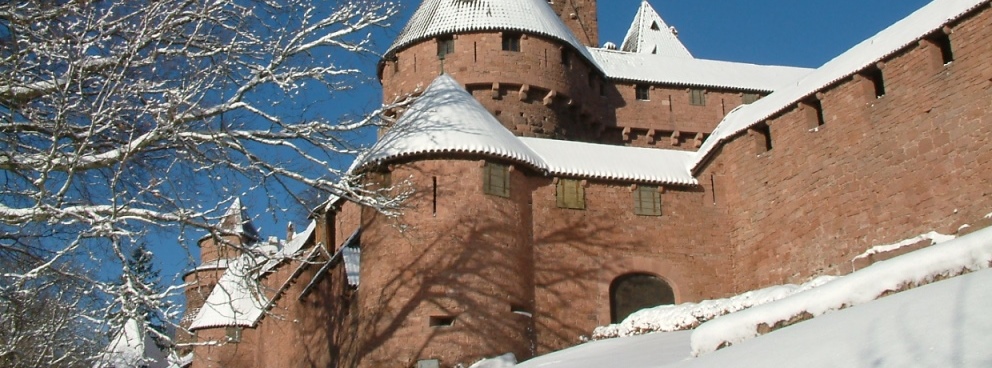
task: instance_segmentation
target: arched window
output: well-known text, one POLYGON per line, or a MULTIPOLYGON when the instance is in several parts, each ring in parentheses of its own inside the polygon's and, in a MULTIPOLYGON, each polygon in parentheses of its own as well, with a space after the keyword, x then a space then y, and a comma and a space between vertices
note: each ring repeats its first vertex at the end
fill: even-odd
POLYGON ((610 291, 611 315, 612 323, 618 323, 622 321, 632 313, 642 309, 661 305, 674 304, 675 300, 673 289, 666 282, 657 276, 641 273, 622 275, 611 282, 610 291))

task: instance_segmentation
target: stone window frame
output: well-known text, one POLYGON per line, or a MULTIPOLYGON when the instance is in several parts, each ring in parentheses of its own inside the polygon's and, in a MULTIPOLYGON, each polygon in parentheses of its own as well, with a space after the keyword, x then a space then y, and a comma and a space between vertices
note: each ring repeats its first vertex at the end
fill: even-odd
POLYGON ((635 87, 635 98, 640 101, 650 101, 650 85, 644 84, 636 84, 635 87))
POLYGON ((503 32, 501 36, 502 42, 502 50, 512 52, 521 52, 521 43, 523 36, 521 33, 503 32))
POLYGON ((226 339, 228 343, 237 343, 241 342, 243 332, 243 328, 240 326, 226 326, 225 333, 226 339))
POLYGON ((689 93, 690 105, 697 106, 706 106, 706 90, 699 88, 690 88, 689 93))
POLYGON ((558 208, 580 210, 586 210, 585 191, 585 181, 577 179, 556 178, 555 182, 556 186, 556 203, 558 208))
POLYGON ((437 45, 437 56, 442 59, 451 54, 455 53, 455 39, 453 35, 444 35, 436 37, 437 45))
POLYGON ((663 191, 663 187, 650 185, 633 185, 632 195, 634 203, 634 214, 641 216, 662 216, 662 209, 661 194, 663 191))
POLYGON ((510 165, 486 161, 483 166, 482 177, 483 175, 483 192, 488 195, 498 196, 500 197, 509 198, 511 193, 510 188, 510 165))

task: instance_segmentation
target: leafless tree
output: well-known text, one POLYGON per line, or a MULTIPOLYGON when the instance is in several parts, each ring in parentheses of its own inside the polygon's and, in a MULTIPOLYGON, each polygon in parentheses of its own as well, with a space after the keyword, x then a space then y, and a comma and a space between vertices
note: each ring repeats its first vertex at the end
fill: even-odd
POLYGON ((343 196, 386 212, 394 210, 402 199, 363 188, 335 161, 359 151, 349 138, 355 130, 377 124, 378 111, 352 119, 315 114, 316 104, 352 87, 362 73, 345 61, 370 52, 371 32, 384 27, 397 10, 395 2, 366 0, 12 0, 0 4, 0 255, 27 258, 29 267, 0 269, 0 289, 8 306, 15 296, 27 296, 54 275, 75 280, 78 294, 95 292, 122 305, 155 306, 165 296, 140 285, 125 261, 127 252, 151 232, 164 227, 179 235, 191 226, 219 236, 223 230, 212 226, 224 211, 214 204, 221 194, 265 193, 276 197, 303 187, 343 196), (66 271, 95 265, 102 271, 85 275, 66 271))

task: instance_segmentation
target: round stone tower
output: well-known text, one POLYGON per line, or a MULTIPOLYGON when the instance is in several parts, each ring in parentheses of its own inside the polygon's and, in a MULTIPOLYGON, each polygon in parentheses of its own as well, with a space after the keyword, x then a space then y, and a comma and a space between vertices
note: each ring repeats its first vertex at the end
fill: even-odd
POLYGON ((540 169, 540 159, 527 155, 528 150, 456 81, 447 75, 438 77, 359 164, 371 186, 414 193, 405 202, 401 215, 392 219, 369 207, 362 212, 362 248, 361 285, 358 291, 359 322, 355 360, 341 365, 362 367, 467 366, 481 358, 513 352, 520 360, 534 355, 534 274, 533 251, 531 241, 531 184, 525 173, 540 169), (431 142, 414 150, 407 149, 417 142, 431 142))
MULTIPOLYGON (((379 75, 384 91, 384 102, 390 103, 423 89, 440 74, 445 73, 454 77, 508 129, 518 135, 571 140, 593 140, 597 138, 609 113, 606 80, 581 38, 576 36, 546 1, 534 0, 475 0, 471 1, 425 0, 388 50, 379 65, 379 75)), ((578 22, 578 18, 572 19, 573 10, 561 16, 578 22)), ((595 17, 582 21, 593 24, 586 27, 594 29, 595 17)), ((593 3, 582 8, 594 7, 593 3)))

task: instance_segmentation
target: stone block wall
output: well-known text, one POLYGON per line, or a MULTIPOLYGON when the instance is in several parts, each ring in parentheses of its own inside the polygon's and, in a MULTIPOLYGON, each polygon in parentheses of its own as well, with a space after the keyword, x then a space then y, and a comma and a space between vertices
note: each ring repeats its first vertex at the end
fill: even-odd
POLYGON ((817 93, 824 117, 822 126, 817 123, 809 105, 790 109, 766 121, 773 148, 765 153, 764 134, 758 129, 737 137, 722 148, 699 176, 703 181, 708 174, 730 183, 722 199, 731 210, 731 242, 734 246, 736 292, 774 284, 800 281, 819 274, 841 274, 850 272, 852 258, 874 245, 891 243, 932 230, 953 234, 960 225, 977 220, 992 210, 992 92, 992 65, 988 61, 992 46, 987 40, 992 36, 992 15, 987 6, 948 29, 955 60, 945 66, 929 41, 911 45, 879 64, 868 67, 881 69, 886 95, 876 98, 872 81, 860 75, 843 80, 817 93))

